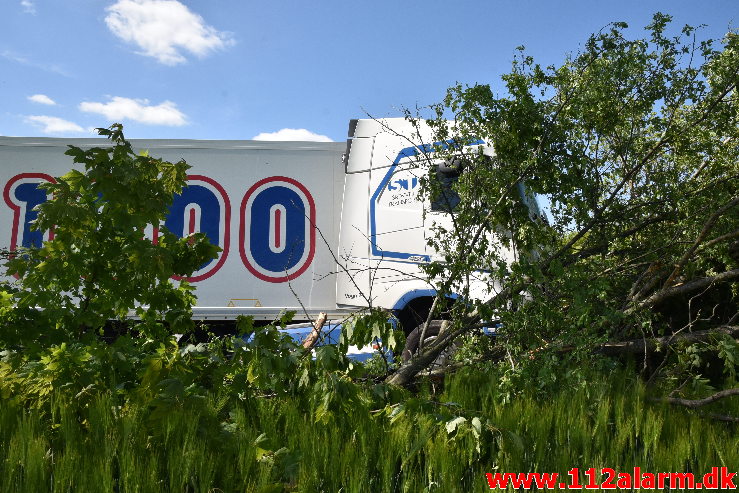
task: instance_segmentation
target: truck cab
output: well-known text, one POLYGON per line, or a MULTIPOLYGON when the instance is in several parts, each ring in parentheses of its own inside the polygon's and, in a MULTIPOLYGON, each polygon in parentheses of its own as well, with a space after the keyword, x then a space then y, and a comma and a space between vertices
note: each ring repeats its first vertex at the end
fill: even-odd
MULTIPOLYGON (((431 128, 421 122, 411 122, 401 118, 373 120, 353 120, 350 125, 345 162, 345 180, 338 257, 345 265, 337 271, 337 306, 348 310, 371 306, 386 308, 394 311, 408 332, 425 319, 436 293, 420 266, 441 257, 427 242, 435 224, 451 229, 451 215, 455 196, 447 196, 444 201, 430 203, 419 195, 421 180, 434 167, 451 178, 454 174, 441 159, 436 159, 431 128)), ((482 292, 497 282, 491 279, 471 287, 473 292, 482 292)), ((475 141, 472 146, 484 145, 483 141, 475 141)))

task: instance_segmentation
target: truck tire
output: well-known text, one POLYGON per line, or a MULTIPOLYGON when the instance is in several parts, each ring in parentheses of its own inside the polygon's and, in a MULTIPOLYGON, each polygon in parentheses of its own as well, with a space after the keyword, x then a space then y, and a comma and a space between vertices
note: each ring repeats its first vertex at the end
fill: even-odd
MULTIPOLYGON (((418 351, 421 334, 423 330, 423 324, 419 324, 407 337, 405 347, 401 355, 403 363, 408 362, 418 351)), ((429 325, 425 333, 424 346, 430 343, 437 338, 443 321, 441 320, 432 320, 429 325)), ((429 365, 429 369, 439 368, 445 366, 454 351, 454 344, 448 347, 429 365)))

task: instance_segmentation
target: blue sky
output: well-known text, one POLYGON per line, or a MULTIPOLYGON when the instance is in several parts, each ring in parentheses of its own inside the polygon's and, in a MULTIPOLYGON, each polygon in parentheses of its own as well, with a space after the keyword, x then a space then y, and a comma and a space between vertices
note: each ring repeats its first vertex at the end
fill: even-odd
POLYGON ((91 128, 122 121, 130 138, 250 139, 256 137, 289 140, 344 140, 350 118, 400 116, 402 107, 424 106, 440 101, 446 88, 458 81, 464 84, 487 83, 500 88, 500 75, 508 71, 516 46, 523 45, 541 64, 560 63, 567 52, 576 52, 590 34, 612 21, 626 21, 637 36, 656 10, 673 15, 675 26, 707 24, 703 36, 720 37, 730 28, 739 27, 739 0, 669 1, 526 0, 506 1, 375 0, 371 2, 341 1, 153 0, 1 0, 0 5, 0 136, 92 137, 91 128))

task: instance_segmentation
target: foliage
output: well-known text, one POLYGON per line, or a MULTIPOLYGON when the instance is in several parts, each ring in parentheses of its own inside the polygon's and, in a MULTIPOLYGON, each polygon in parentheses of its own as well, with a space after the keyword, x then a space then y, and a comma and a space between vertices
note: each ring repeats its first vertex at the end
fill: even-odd
POLYGON ((124 137, 121 126, 117 124, 107 129, 98 129, 99 133, 111 139, 113 146, 82 149, 71 145, 66 153, 81 167, 43 186, 53 198, 38 206, 38 218, 33 227, 43 231, 53 230, 53 238, 40 248, 24 249, 9 261, 7 267, 19 280, 3 294, 3 309, 0 315, 0 346, 44 347, 95 335, 112 320, 126 321, 132 314, 140 318, 136 324, 126 322, 144 336, 159 339, 172 332, 186 332, 192 325, 190 314, 194 299, 191 288, 186 281, 172 282, 172 275, 187 276, 217 253, 202 233, 181 239, 162 228, 157 243, 145 237, 143 232, 147 226, 161 224, 175 193, 179 193, 186 182, 187 164, 183 161, 174 164, 142 154, 137 156, 124 137))
MULTIPOLYGON (((497 339, 507 364, 513 367, 551 360, 552 375, 562 352, 579 351, 578 365, 598 356, 591 350, 604 342, 710 328, 737 321, 737 280, 739 276, 739 198, 736 185, 739 172, 739 102, 736 85, 739 80, 739 34, 730 31, 722 41, 698 40, 699 30, 686 26, 673 38, 669 15, 656 14, 643 39, 627 40, 625 23, 614 23, 588 39, 580 53, 569 56, 561 66, 541 67, 521 49, 510 72, 503 77, 507 94, 496 96, 489 85, 453 86, 442 103, 434 107, 434 141, 439 143, 432 154, 419 153, 420 164, 428 169, 423 189, 428 201, 444 197, 446 186, 440 162, 457 171, 451 188, 461 199, 445 221, 437 221, 436 233, 428 242, 444 259, 426 267, 442 297, 453 291, 463 296, 451 309, 452 329, 428 348, 427 355, 436 352, 486 319, 503 322, 497 339), (487 280, 487 292, 474 292, 472 278, 487 280), (545 205, 542 211, 536 204, 537 196, 545 205), (482 139, 487 145, 466 145, 482 139)), ((432 355, 402 370, 391 381, 404 384, 432 355)))

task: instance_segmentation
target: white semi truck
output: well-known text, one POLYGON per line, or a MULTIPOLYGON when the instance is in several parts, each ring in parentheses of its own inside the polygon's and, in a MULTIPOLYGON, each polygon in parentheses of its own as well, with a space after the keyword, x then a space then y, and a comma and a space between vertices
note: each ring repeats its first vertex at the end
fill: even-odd
MULTIPOLYGON (((297 319, 313 318, 323 311, 332 319, 339 319, 354 311, 371 305, 394 311, 409 332, 428 309, 435 293, 418 267, 436 256, 426 243, 430 223, 449 221, 447 211, 435 211, 418 197, 420 178, 427 170, 419 166, 416 128, 403 119, 379 120, 351 120, 348 143, 174 140, 131 140, 134 148, 171 161, 186 160, 190 165, 187 187, 175 199, 164 226, 179 236, 201 231, 222 250, 216 259, 202 266, 189 280, 198 288, 194 317, 208 321, 229 321, 242 314, 269 321, 285 309, 297 311, 297 319)), ((48 198, 38 184, 68 172, 73 162, 64 153, 68 144, 84 148, 107 145, 103 139, 18 138, 0 136, 0 182, 4 200, 0 207, 0 247, 12 250, 41 244, 47 234, 29 228, 36 215, 34 207, 48 198)))

